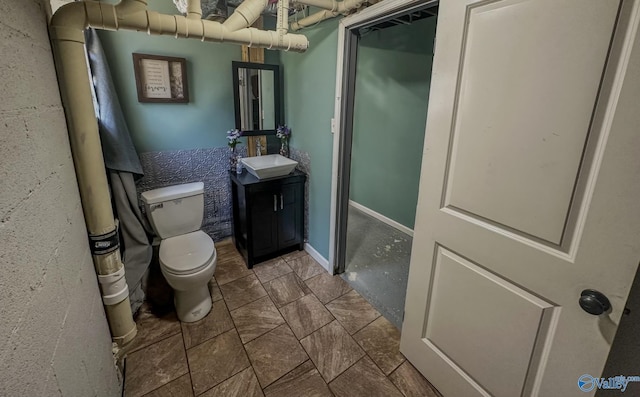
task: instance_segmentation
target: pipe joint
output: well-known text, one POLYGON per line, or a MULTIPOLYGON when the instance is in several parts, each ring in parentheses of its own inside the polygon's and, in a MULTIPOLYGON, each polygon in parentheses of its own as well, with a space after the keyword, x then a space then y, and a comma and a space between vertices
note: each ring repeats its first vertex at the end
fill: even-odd
POLYGON ((192 19, 198 19, 196 20, 202 19, 202 14, 201 1, 199 0, 188 0, 187 3, 187 18, 192 19))
POLYGON ((87 21, 93 21, 93 26, 99 26, 101 29, 103 25, 103 16, 101 4, 100 2, 85 2, 85 10, 87 21))
POLYGON ((186 18, 187 31, 190 38, 191 37, 202 38, 204 34, 204 25, 202 20, 200 19, 190 19, 186 18))
POLYGON ((71 2, 60 7, 51 18, 50 26, 53 28, 63 28, 71 30, 73 29, 83 31, 87 26, 88 22, 85 2, 71 2))
POLYGON ((229 31, 234 31, 251 26, 260 16, 268 4, 268 0, 245 0, 238 6, 234 12, 223 24, 229 31))
POLYGON ((124 267, 113 273, 105 275, 98 275, 98 280, 101 288, 103 301, 105 305, 114 305, 121 302, 129 296, 129 292, 125 277, 125 270, 124 267))
POLYGON ((209 38, 215 37, 219 39, 216 41, 225 42, 225 35, 227 31, 222 24, 218 23, 206 23, 205 24, 203 20, 203 36, 202 41, 213 41, 209 38))
POLYGON ((122 0, 117 4, 115 6, 118 16, 122 17, 144 11, 147 9, 147 0, 122 0))
POLYGON ((189 36, 188 27, 186 18, 182 17, 175 16, 176 31, 175 32, 175 38, 188 38, 189 36))
POLYGON ((85 43, 85 39, 84 35, 83 30, 79 30, 75 28, 69 28, 62 26, 51 26, 50 29, 51 39, 56 41, 63 42, 75 42, 83 44, 85 43))
MULTIPOLYGON (((119 26, 118 17, 117 19, 116 9, 113 5, 100 2, 99 4, 100 6, 102 25, 102 29, 114 31, 118 30, 119 26)), ((93 19, 89 18, 89 23, 95 26, 93 19)))

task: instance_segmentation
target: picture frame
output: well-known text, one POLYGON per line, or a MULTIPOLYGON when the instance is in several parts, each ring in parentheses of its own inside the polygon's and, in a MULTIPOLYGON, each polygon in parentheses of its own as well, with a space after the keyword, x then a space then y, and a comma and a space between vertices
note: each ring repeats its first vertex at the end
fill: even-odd
POLYGON ((186 64, 186 59, 183 58, 137 53, 133 53, 134 71, 139 102, 158 103, 189 103, 189 98, 186 64))

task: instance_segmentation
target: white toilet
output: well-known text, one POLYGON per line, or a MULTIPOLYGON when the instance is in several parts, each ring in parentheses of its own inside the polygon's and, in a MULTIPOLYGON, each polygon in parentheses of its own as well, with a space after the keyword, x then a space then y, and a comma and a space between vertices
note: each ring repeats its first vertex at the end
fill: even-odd
POLYGON ((204 183, 198 182, 171 186, 144 192, 142 197, 148 217, 156 234, 161 238, 159 257, 161 270, 168 283, 175 291, 174 301, 178 318, 184 322, 193 322, 204 318, 213 306, 208 285, 213 276, 217 262, 217 256, 213 240, 204 232, 198 229, 202 226, 204 206, 204 183))

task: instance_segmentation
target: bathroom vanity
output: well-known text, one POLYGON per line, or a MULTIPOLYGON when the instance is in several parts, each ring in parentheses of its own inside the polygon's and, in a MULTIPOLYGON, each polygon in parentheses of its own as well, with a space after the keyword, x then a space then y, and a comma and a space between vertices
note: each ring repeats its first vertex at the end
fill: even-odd
POLYGON ((233 240, 236 247, 246 261, 248 268, 252 268, 254 264, 277 256, 283 253, 297 249, 302 250, 304 243, 304 186, 307 175, 297 170, 288 175, 265 179, 259 179, 244 170, 241 175, 230 171, 233 206, 233 240))

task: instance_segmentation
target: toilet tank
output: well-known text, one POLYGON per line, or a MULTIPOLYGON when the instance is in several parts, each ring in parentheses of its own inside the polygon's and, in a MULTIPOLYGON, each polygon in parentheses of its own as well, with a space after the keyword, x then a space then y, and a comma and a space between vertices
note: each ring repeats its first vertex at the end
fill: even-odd
POLYGON ((141 195, 144 203, 147 216, 156 234, 163 239, 199 230, 202 224, 204 207, 204 184, 200 182, 175 185, 143 192, 141 195))

